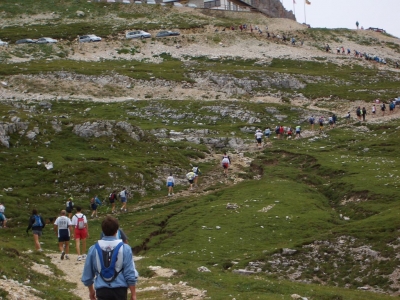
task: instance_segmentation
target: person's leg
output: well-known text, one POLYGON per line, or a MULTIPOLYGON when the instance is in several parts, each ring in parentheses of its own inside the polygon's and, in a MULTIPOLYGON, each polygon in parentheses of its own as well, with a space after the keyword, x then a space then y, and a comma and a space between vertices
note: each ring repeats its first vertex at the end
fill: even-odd
POLYGON ((39 239, 39 235, 37 234, 33 234, 34 241, 35 245, 35 249, 38 250, 42 247, 40 247, 39 239))
POLYGON ((69 254, 69 243, 70 245, 69 241, 66 241, 65 244, 65 250, 66 254, 69 254))
POLYGON ((86 255, 86 238, 85 238, 83 239, 82 240, 82 254, 86 255))
MULTIPOLYGON (((80 238, 76 238, 75 236, 76 251, 78 256, 82 255, 80 253, 80 238)), ((83 244, 83 241, 82 242, 83 244)))

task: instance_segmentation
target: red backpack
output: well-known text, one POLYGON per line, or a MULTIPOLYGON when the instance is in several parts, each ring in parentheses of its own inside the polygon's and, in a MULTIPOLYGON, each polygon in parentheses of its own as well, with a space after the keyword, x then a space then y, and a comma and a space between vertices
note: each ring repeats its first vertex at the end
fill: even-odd
POLYGON ((76 228, 79 229, 84 229, 86 227, 85 224, 84 220, 84 216, 83 213, 81 217, 78 217, 76 214, 75 216, 77 219, 77 223, 76 228))

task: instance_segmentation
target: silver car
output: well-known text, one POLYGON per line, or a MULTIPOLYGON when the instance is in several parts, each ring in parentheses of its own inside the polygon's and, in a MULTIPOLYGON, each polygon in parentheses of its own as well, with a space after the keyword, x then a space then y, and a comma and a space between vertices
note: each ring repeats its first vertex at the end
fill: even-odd
POLYGON ((91 34, 89 35, 84 35, 79 37, 79 42, 97 42, 102 40, 101 37, 96 36, 96 35, 91 34))
POLYGON ((1 40, 0 41, 0 46, 7 46, 8 44, 8 43, 1 40))
POLYGON ((41 44, 53 43, 57 43, 57 40, 51 38, 45 37, 41 38, 39 38, 36 43, 41 44))
POLYGON ((140 38, 150 38, 151 36, 151 34, 147 32, 141 30, 137 30, 135 31, 128 32, 126 33, 126 37, 127 39, 140 38))

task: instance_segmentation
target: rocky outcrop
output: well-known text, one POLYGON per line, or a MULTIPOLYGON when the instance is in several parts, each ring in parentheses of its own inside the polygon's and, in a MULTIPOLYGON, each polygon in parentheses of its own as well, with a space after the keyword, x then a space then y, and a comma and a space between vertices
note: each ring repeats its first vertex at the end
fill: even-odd
POLYGON ((94 122, 86 122, 82 124, 78 124, 73 127, 73 132, 79 136, 84 138, 95 137, 108 136, 110 137, 115 136, 115 132, 113 131, 115 128, 119 128, 127 132, 130 137, 135 140, 139 141, 141 137, 143 137, 144 133, 141 129, 130 124, 124 121, 119 122, 111 121, 98 121, 94 122))

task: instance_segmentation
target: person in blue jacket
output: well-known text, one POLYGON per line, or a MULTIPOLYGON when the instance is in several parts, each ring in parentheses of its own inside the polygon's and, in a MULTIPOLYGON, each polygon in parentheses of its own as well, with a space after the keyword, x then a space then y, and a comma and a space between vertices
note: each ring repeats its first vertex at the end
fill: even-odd
POLYGON ((85 263, 81 280, 85 286, 89 288, 89 300, 127 300, 127 288, 131 292, 129 300, 136 300, 136 285, 138 274, 135 268, 132 251, 130 246, 123 243, 121 239, 117 239, 117 235, 119 227, 118 220, 108 215, 103 221, 101 227, 105 236, 89 249, 85 263), (103 255, 110 255, 111 258, 114 250, 118 251, 116 260, 111 259, 111 264, 115 263, 114 277, 110 278, 105 277, 102 271, 102 264, 104 268, 103 255))

